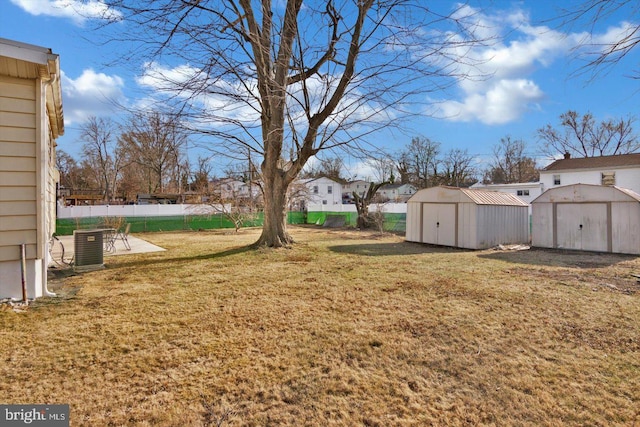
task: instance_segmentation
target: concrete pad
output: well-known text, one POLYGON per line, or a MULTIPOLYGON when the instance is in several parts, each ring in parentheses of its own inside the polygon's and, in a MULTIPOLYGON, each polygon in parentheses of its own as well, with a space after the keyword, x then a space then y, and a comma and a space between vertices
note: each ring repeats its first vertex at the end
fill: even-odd
MULTIPOLYGON (((116 240, 115 245, 115 251, 111 252, 104 252, 104 257, 106 258, 112 256, 125 255, 154 252, 165 251, 165 249, 150 243, 138 237, 131 235, 129 235, 127 239, 132 250, 127 250, 124 243, 121 239, 116 240)), ((64 261, 68 262, 73 259, 74 251, 74 238, 71 234, 70 236, 57 236, 64 248, 64 261)), ((52 253, 53 259, 49 265, 53 265, 57 264, 54 260, 60 261, 60 256, 63 254, 59 245, 55 245, 52 253)))

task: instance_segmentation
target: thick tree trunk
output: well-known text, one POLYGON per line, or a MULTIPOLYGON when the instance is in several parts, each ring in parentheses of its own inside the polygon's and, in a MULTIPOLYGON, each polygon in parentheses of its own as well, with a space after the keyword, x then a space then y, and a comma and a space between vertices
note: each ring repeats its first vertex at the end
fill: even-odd
POLYGON ((359 229, 363 229, 368 228, 368 209, 369 201, 365 197, 361 197, 354 191, 353 194, 357 211, 357 218, 356 227, 359 229))
POLYGON ((263 246, 268 247, 279 247, 288 246, 294 242, 292 238, 287 231, 287 195, 288 183, 284 180, 279 171, 276 171, 270 179, 266 179, 264 183, 264 221, 261 236, 253 246, 258 247, 263 246))

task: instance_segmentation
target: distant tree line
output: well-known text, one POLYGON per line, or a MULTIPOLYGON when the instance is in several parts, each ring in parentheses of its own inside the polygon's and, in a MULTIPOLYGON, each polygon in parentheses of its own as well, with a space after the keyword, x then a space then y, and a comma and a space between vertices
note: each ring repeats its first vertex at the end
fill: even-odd
MULTIPOLYGON (((173 117, 156 112, 132 115, 122 124, 117 124, 112 119, 92 117, 80 127, 81 159, 76 159, 60 149, 57 154, 57 166, 60 172, 61 186, 71 190, 90 190, 101 194, 105 203, 133 202, 140 193, 167 193, 182 194, 188 192, 203 194, 209 192, 213 169, 209 157, 198 157, 194 163, 190 162, 186 152, 188 134, 173 117)), ((395 154, 369 158, 373 176, 360 178, 376 183, 410 184, 420 189, 440 185, 467 187, 479 181, 496 184, 538 181, 539 167, 535 158, 527 153, 528 147, 525 141, 506 136, 493 146, 491 158, 481 161, 467 150, 453 149, 443 152, 441 143, 426 137, 415 137, 401 150, 395 154)), ((634 118, 609 119, 597 122, 591 113, 580 114, 571 110, 561 115, 559 127, 548 124, 538 130, 539 152, 551 158, 567 155, 581 157, 626 154, 640 151, 640 140, 633 130, 634 118)), ((317 162, 300 173, 303 178, 324 176, 343 183, 356 178, 347 169, 341 157, 317 156, 317 162)), ((236 166, 224 171, 226 177, 252 182, 258 180, 259 170, 248 157, 248 166, 236 166)))
POLYGON ((211 167, 204 158, 199 158, 196 165, 191 165, 186 154, 187 133, 170 117, 156 112, 132 115, 124 124, 118 125, 112 119, 92 117, 80 127, 81 158, 77 159, 60 149, 57 154, 57 167, 60 172, 60 182, 61 186, 72 191, 76 190, 91 191, 101 194, 105 203, 111 203, 136 200, 137 193, 181 193, 188 190, 200 191, 207 186, 210 178, 211 167))
MULTIPOLYGON (((523 182, 535 182, 539 180, 539 166, 536 158, 527 152, 529 148, 526 142, 507 135, 492 147, 492 153, 489 159, 480 159, 465 150, 453 149, 443 152, 441 143, 426 137, 415 137, 396 155, 371 159, 368 163, 373 167, 375 176, 368 177, 369 181, 379 183, 386 182, 392 174, 396 183, 413 185, 419 189, 442 185, 466 187, 480 181, 486 184, 505 184, 523 182)), ((580 114, 570 110, 560 115, 559 126, 548 124, 537 130, 536 135, 539 143, 538 152, 545 158, 552 159, 564 157, 587 157, 635 153, 640 151, 640 140, 633 130, 634 118, 609 119, 597 122, 591 113, 580 114)), ((345 182, 353 179, 340 157, 324 157, 302 174, 306 177, 325 176, 340 182, 345 182)))

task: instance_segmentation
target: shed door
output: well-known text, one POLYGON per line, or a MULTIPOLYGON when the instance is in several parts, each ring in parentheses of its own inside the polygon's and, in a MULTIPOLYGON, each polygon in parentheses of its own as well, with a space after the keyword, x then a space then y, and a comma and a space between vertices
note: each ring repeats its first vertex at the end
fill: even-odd
POLYGON ((448 246, 456 246, 455 234, 456 228, 456 204, 441 204, 427 203, 423 205, 423 242, 433 244, 448 246))
POLYGON ((578 204, 557 204, 557 247, 561 248, 594 251, 608 251, 607 218, 607 205, 604 203, 582 203, 578 204))

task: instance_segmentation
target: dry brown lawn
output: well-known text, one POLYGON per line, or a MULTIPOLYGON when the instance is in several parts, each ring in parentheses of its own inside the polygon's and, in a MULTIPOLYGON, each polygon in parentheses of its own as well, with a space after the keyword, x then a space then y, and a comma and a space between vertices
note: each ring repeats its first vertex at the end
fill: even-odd
POLYGON ((640 288, 630 274, 640 272, 640 257, 535 250, 516 252, 455 250, 408 243, 397 236, 296 227, 291 230, 298 243, 292 249, 252 251, 245 247, 257 239, 259 230, 243 230, 238 234, 216 232, 147 234, 142 237, 169 250, 163 253, 110 257, 107 269, 53 280, 59 297, 41 299, 21 314, 6 307, 0 310, 0 403, 69 403, 72 426, 404 426, 451 425, 588 426, 640 425, 640 288))

